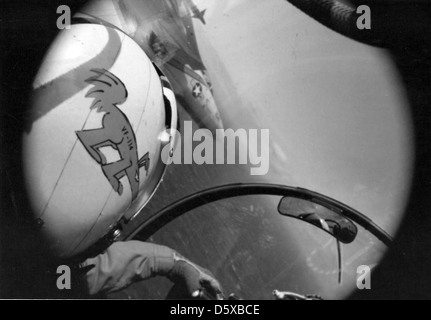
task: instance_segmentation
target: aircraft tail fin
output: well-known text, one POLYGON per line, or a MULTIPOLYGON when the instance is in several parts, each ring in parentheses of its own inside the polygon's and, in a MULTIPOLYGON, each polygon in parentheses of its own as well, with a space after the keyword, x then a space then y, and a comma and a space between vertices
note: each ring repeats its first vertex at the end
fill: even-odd
POLYGON ((201 11, 197 10, 194 13, 193 17, 200 20, 205 26, 206 24, 206 22, 205 17, 204 17, 207 10, 205 9, 201 11))

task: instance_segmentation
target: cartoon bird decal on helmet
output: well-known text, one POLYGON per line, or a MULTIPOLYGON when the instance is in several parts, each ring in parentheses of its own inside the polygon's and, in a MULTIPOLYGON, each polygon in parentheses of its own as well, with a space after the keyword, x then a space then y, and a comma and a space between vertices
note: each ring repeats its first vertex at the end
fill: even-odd
POLYGON ((139 171, 140 167, 144 167, 148 174, 150 162, 148 153, 141 159, 138 158, 138 149, 135 134, 131 125, 127 117, 117 106, 126 103, 128 96, 128 92, 123 82, 117 77, 109 71, 102 69, 93 69, 94 76, 85 81, 95 86, 87 93, 86 97, 93 97, 94 101, 90 108, 105 113, 102 122, 102 128, 90 130, 85 130, 76 132, 79 139, 85 148, 94 160, 101 165, 102 170, 115 192, 122 196, 124 188, 120 180, 126 175, 132 191, 132 202, 138 196, 139 188, 139 171), (117 151, 120 156, 120 160, 109 164, 101 149, 106 147, 110 147, 117 151))

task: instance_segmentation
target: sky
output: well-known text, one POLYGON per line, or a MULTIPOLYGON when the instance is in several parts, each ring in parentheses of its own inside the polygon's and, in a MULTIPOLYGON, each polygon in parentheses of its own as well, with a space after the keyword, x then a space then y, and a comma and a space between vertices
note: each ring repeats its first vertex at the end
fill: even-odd
MULTIPOLYGON (((215 52, 205 52, 205 45, 200 48, 203 58, 217 55, 221 64, 227 71, 242 104, 241 111, 249 114, 259 128, 271 129, 272 163, 277 170, 272 182, 288 184, 307 188, 325 194, 349 205, 370 217, 389 232, 395 234, 405 207, 411 180, 413 156, 412 127, 408 112, 408 103, 398 75, 387 52, 352 41, 322 26, 283 0, 246 0, 226 1, 194 0, 200 9, 207 8, 207 26, 195 23, 198 38, 210 44, 215 52)), ((216 66, 206 63, 216 83, 219 71, 216 66)), ((221 112, 229 119, 229 111, 221 112)), ((218 95, 220 100, 232 99, 218 95)), ((236 125, 241 128, 241 121, 237 121, 236 125)))

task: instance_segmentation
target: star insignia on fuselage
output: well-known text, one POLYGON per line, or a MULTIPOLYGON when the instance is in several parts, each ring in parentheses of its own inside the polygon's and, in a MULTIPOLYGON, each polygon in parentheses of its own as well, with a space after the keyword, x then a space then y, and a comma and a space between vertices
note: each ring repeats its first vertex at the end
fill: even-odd
POLYGON ((196 98, 197 98, 201 97, 203 89, 202 90, 202 85, 200 83, 196 83, 193 88, 192 91, 193 96, 196 98))

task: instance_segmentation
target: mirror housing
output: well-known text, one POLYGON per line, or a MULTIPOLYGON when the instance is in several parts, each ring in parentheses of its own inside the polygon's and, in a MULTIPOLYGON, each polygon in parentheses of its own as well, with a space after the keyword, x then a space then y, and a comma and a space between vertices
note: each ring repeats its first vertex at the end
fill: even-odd
POLYGON ((279 205, 278 210, 281 215, 297 219, 309 223, 322 230, 334 237, 339 241, 346 244, 352 243, 356 238, 358 232, 358 228, 353 222, 342 215, 334 208, 330 206, 325 206, 324 204, 313 202, 313 199, 309 200, 288 196, 282 199, 279 205))

